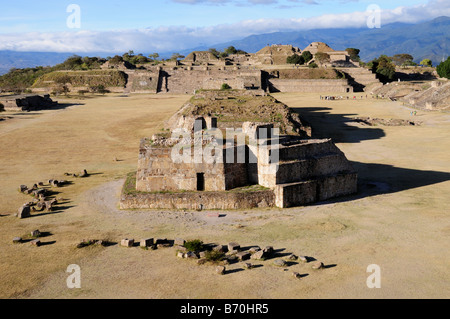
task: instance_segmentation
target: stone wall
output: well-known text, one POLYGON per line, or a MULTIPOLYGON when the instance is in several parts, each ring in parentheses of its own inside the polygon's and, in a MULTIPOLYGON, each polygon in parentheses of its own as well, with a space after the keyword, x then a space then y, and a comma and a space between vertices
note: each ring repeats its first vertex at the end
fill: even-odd
POLYGON ((120 204, 120 209, 185 209, 189 210, 208 209, 208 210, 215 209, 227 210, 244 209, 272 207, 276 204, 273 190, 262 190, 264 191, 240 192, 194 192, 172 193, 146 193, 131 195, 122 194, 120 204))
POLYGON ((244 89, 248 88, 261 89, 261 71, 257 70, 223 70, 215 69, 213 70, 207 67, 202 67, 204 68, 188 70, 180 68, 162 71, 161 76, 165 78, 161 81, 162 85, 159 91, 164 92, 180 94, 193 94, 194 91, 201 89, 220 89, 222 84, 227 83, 232 89, 244 89))
POLYGON ((274 190, 276 201, 276 206, 282 208, 292 207, 309 204, 314 202, 326 200, 337 197, 352 194, 357 192, 357 173, 347 173, 345 174, 338 174, 331 176, 322 177, 318 179, 287 184, 277 185, 274 190))
POLYGON ((292 79, 279 79, 273 78, 268 80, 268 83, 270 92, 291 92, 314 93, 346 93, 353 92, 353 87, 349 85, 347 80, 343 79, 329 80, 331 79, 316 79, 312 80, 292 79))
MULTIPOLYGON (((169 147, 157 147, 146 145, 147 140, 144 140, 141 144, 138 162, 136 189, 143 192, 168 191, 181 191, 179 190, 194 191, 200 190, 207 191, 223 191, 247 185, 246 163, 223 163, 223 160, 211 163, 202 159, 196 163, 195 158, 195 151, 192 147, 190 160, 186 163, 182 162, 178 163, 172 157, 172 153, 173 149, 169 147), (199 189, 200 183, 202 189, 199 189)), ((180 149, 180 152, 187 151, 188 145, 180 149)), ((219 154, 223 159, 225 155, 219 154)), ((225 154, 226 149, 222 150, 225 154)))

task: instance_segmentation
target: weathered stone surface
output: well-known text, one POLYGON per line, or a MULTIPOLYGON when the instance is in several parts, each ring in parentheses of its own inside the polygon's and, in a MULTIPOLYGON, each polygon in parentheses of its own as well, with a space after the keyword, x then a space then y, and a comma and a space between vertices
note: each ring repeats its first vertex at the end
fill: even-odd
POLYGON ((199 257, 201 258, 205 258, 206 256, 206 252, 204 251, 200 252, 199 253, 199 257))
POLYGON ((132 247, 134 244, 134 239, 129 239, 125 238, 127 239, 122 239, 121 244, 121 246, 128 247, 132 247))
POLYGON ((197 264, 200 265, 206 264, 207 263, 207 259, 203 258, 201 258, 197 260, 197 264))
POLYGON ((169 243, 165 243, 163 244, 157 244, 157 246, 156 244, 157 248, 167 248, 171 247, 171 244, 169 243))
POLYGON ((274 248, 271 246, 267 246, 267 247, 263 249, 265 257, 269 257, 273 256, 274 252, 274 248))
POLYGON ((148 238, 146 239, 142 239, 140 242, 140 247, 149 247, 153 245, 154 243, 154 239, 152 238, 148 238))
POLYGON ((20 185, 19 190, 22 194, 23 193, 28 190, 28 187, 25 185, 20 185))
POLYGON ((183 246, 175 246, 175 249, 178 251, 185 253, 187 252, 187 248, 183 246))
POLYGON ((249 252, 238 252, 236 255, 237 258, 241 261, 242 261, 250 259, 251 255, 249 252))
POLYGON ((22 238, 20 237, 14 237, 13 239, 13 243, 17 244, 15 243, 21 243, 22 242, 22 238))
POLYGON ((31 211, 30 206, 26 205, 21 206, 18 211, 17 217, 21 219, 26 218, 31 216, 31 211))
POLYGON ((313 263, 311 267, 312 267, 312 269, 316 270, 323 269, 324 265, 322 262, 318 261, 317 261, 313 263))
POLYGON ((184 258, 184 255, 186 255, 182 252, 180 251, 177 253, 177 257, 180 258, 184 258))
POLYGON ((41 236, 41 232, 38 230, 33 230, 31 233, 31 237, 39 237, 41 236))
POLYGON ((305 256, 298 256, 298 260, 302 262, 307 263, 308 261, 307 257, 305 256))
POLYGON ((279 267, 283 267, 287 266, 287 265, 286 261, 285 261, 281 259, 277 259, 274 261, 274 265, 279 267))
POLYGON ((196 259, 200 258, 193 252, 188 252, 185 254, 185 258, 196 259))
POLYGON ((228 249, 230 252, 235 250, 238 251, 240 250, 240 245, 234 242, 230 242, 228 245, 228 249))
POLYGON ((224 245, 218 245, 214 247, 213 246, 213 251, 221 252, 224 253, 228 252, 228 247, 224 245))
POLYGON ((244 268, 248 269, 252 269, 253 267, 254 266, 250 263, 244 263, 244 268))
POLYGON ((253 254, 261 250, 261 248, 257 246, 250 248, 249 251, 252 255, 253 254))
POLYGON ((224 266, 217 266, 216 269, 216 273, 220 275, 224 275, 226 270, 226 267, 224 266))
POLYGON ((288 256, 287 259, 293 261, 297 260, 298 258, 296 255, 292 254, 288 256))
POLYGON ((256 252, 251 256, 251 259, 258 260, 266 258, 264 257, 265 255, 263 250, 260 250, 256 252))
POLYGON ((36 240, 32 240, 31 243, 30 241, 31 245, 39 247, 41 245, 41 241, 38 239, 34 239, 36 240))

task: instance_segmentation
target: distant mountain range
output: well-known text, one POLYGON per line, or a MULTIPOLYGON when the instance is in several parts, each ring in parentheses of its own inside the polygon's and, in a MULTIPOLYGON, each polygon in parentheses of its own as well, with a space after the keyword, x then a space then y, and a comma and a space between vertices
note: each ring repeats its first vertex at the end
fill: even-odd
MULTIPOLYGON (((398 23, 383 25, 378 29, 358 28, 324 29, 317 29, 302 31, 292 31, 253 35, 242 39, 184 50, 180 50, 179 53, 186 55, 193 51, 214 48, 221 50, 230 46, 234 46, 239 49, 253 53, 258 51, 269 44, 291 44, 302 49, 312 42, 324 42, 336 50, 344 50, 350 47, 361 49, 360 55, 363 61, 369 61, 383 54, 390 56, 400 53, 409 53, 415 58, 415 62, 419 62, 425 58, 432 60, 435 66, 449 55, 450 31, 450 17, 443 16, 429 21, 416 24, 398 23)), ((62 62, 74 53, 30 52, 0 51, 0 74, 4 74, 12 68, 23 68, 28 67, 54 65, 62 62)), ((112 56, 116 53, 105 54, 91 53, 83 53, 83 56, 112 56)), ((163 52, 159 55, 164 58, 170 57, 171 53, 163 52)))

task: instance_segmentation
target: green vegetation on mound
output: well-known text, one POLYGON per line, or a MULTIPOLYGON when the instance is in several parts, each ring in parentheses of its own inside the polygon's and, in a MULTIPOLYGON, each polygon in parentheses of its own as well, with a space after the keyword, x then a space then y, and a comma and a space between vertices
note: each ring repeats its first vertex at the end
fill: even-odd
POLYGON ((274 123, 274 126, 280 128, 280 134, 298 134, 297 130, 302 125, 298 114, 292 111, 284 104, 280 102, 270 95, 264 96, 241 95, 241 91, 231 90, 223 91, 199 91, 195 96, 190 99, 189 104, 183 111, 181 115, 188 116, 202 116, 206 114, 210 114, 216 117, 218 122, 234 123, 251 122, 274 123))
POLYGON ((67 82, 72 84, 72 86, 79 87, 83 86, 91 87, 95 86, 97 87, 101 85, 105 87, 124 87, 126 84, 126 75, 122 71, 112 70, 93 70, 89 71, 57 71, 46 74, 38 78, 32 87, 36 88, 47 87, 52 87, 56 83, 61 83, 67 79, 67 82))

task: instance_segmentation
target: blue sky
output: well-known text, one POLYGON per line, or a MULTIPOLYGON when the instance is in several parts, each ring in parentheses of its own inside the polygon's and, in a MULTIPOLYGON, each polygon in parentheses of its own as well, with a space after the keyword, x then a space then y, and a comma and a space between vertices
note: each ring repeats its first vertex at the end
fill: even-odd
POLYGON ((169 0, 155 1, 135 0, 131 1, 115 0, 72 0, 68 1, 54 0, 41 1, 31 0, 16 0, 2 3, 0 15, 0 49, 47 51, 74 51, 78 52, 107 51, 123 51, 125 47, 132 47, 138 50, 170 50, 176 47, 181 49, 203 44, 214 44, 244 37, 252 34, 273 32, 283 30, 298 30, 310 28, 335 27, 363 27, 366 19, 365 13, 369 4, 377 4, 382 10, 382 23, 400 22, 416 22, 430 19, 442 15, 450 15, 450 0, 398 0, 394 1, 380 0, 340 0, 336 1, 322 0, 169 0), (66 22, 69 15, 66 11, 68 4, 78 4, 81 10, 81 28, 77 29, 68 28, 66 22))

